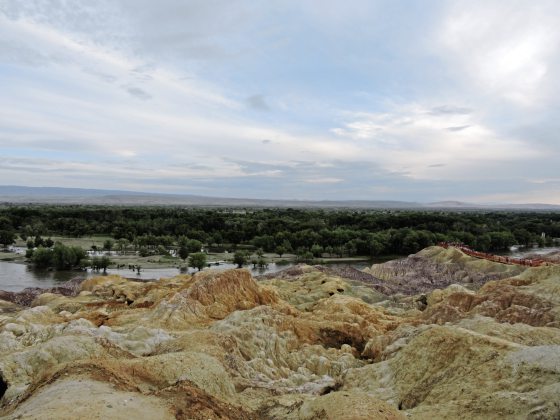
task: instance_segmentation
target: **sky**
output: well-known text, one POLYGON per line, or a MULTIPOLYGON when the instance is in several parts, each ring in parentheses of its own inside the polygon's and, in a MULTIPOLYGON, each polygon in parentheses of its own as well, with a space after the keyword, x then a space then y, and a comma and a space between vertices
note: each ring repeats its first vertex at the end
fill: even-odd
POLYGON ((95 0, 0 0, 0 185, 76 187, 229 197, 322 200, 397 200, 423 202, 455 200, 477 203, 560 203, 560 1, 510 0, 421 1, 409 0, 95 0))

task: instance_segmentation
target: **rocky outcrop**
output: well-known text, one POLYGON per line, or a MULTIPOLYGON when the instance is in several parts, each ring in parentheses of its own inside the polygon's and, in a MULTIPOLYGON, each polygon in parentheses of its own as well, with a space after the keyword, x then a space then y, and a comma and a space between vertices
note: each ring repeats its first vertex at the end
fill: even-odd
MULTIPOLYGON (((361 389, 397 406, 414 418, 556 418, 560 413, 557 395, 560 390, 560 366, 557 362, 559 346, 550 344, 529 346, 512 341, 500 334, 500 328, 491 336, 478 331, 478 327, 492 328, 496 325, 494 320, 479 318, 476 323, 459 326, 429 326, 404 338, 405 343, 398 352, 388 353, 386 360, 360 368, 349 370, 344 380, 343 389, 361 389)), ((544 343, 556 342, 559 336, 557 331, 551 334, 545 333, 544 343)), ((515 336, 515 328, 506 327, 504 333, 515 336)), ((541 334, 535 332, 534 339, 541 334)))
POLYGON ((391 261, 381 264, 376 264, 363 271, 384 281, 385 288, 385 294, 391 294, 400 293, 406 295, 413 295, 430 292, 435 289, 441 289, 453 284, 461 284, 473 288, 477 288, 489 281, 516 276, 526 269, 520 266, 502 264, 468 256, 456 248, 445 248, 434 246, 425 249, 406 258, 391 261))
MULTIPOLYGON (((555 418, 560 416, 560 327, 560 272, 558 267, 531 268, 515 276, 489 281, 478 289, 455 284, 435 289, 422 288, 423 296, 386 295, 371 285, 378 280, 312 267, 300 266, 257 283, 246 270, 209 271, 150 282, 134 282, 113 275, 89 279, 67 294, 47 290, 20 304, 0 300, 0 416, 7 418, 100 418, 269 419, 533 418, 555 418), (414 307, 421 299, 423 311, 414 307)), ((448 264, 449 256, 431 248, 419 256, 436 266, 448 264)), ((401 287, 391 279, 378 281, 390 287, 401 287)), ((500 267, 490 267, 492 273, 500 273, 500 267)), ((458 262, 469 267, 471 261, 458 262)))
POLYGON ((428 299, 428 307, 422 316, 430 322, 441 324, 447 322, 460 320, 473 314, 477 314, 494 318, 497 322, 522 323, 534 326, 541 326, 560 327, 560 313, 558 309, 560 304, 560 267, 542 267, 529 269, 517 277, 487 283, 476 293, 466 290, 459 289, 460 286, 451 286, 443 291, 437 290, 431 293, 428 299))
POLYGON ((14 303, 23 306, 30 306, 35 298, 41 294, 48 293, 54 293, 66 296, 74 296, 79 292, 82 279, 78 277, 62 284, 56 287, 45 289, 35 287, 33 288, 26 288, 20 292, 12 292, 0 290, 0 300, 14 303))
POLYGON ((293 268, 280 272, 276 278, 261 280, 260 284, 272 286, 279 294, 281 298, 297 308, 304 311, 313 308, 318 301, 329 298, 330 296, 341 295, 354 297, 369 303, 378 302, 387 299, 387 296, 372 288, 370 283, 366 283, 341 277, 328 270, 325 270, 321 267, 299 266, 296 272, 293 268))

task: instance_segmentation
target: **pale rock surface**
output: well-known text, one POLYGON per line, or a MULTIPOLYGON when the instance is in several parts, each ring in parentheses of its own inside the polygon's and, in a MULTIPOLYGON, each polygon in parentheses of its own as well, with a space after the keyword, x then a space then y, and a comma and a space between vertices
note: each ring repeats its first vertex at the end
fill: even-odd
POLYGON ((327 395, 321 396, 313 400, 309 400, 303 403, 298 413, 297 418, 304 419, 316 419, 318 418, 332 420, 394 420, 405 419, 406 417, 393 407, 386 403, 364 392, 334 392, 327 395))
POLYGON ((323 268, 300 266, 257 283, 246 270, 209 271, 150 282, 131 281, 115 276, 98 277, 63 288, 2 296, 21 302, 0 301, 0 416, 7 418, 317 419, 560 418, 560 267, 545 267, 523 270, 483 264, 433 246, 404 264, 388 265, 378 272, 386 286, 369 277, 349 273, 353 280, 346 280, 323 268), (411 285, 398 284, 413 277, 416 272, 425 276, 411 285), (395 290, 395 294, 383 296, 381 290, 395 290))
POLYGON ((12 413, 5 418, 10 419, 57 419, 64 420, 87 419, 116 419, 120 420, 139 419, 175 419, 174 412, 169 404, 159 398, 138 393, 118 390, 110 383, 93 380, 86 378, 71 378, 58 381, 35 392, 29 399, 25 401, 12 413))

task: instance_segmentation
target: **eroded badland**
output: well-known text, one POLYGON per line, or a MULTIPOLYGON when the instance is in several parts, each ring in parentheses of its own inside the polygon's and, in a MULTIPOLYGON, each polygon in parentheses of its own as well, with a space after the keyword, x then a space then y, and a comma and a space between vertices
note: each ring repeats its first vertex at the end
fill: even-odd
POLYGON ((256 281, 246 270, 210 271, 151 282, 135 282, 112 276, 98 277, 42 293, 3 294, 0 303, 0 335, 1 415, 5 418, 60 418, 309 419, 560 418, 560 265, 531 268, 496 263, 467 256, 456 249, 428 248, 409 258, 374 266, 362 272, 329 270, 323 267, 299 266, 256 281))

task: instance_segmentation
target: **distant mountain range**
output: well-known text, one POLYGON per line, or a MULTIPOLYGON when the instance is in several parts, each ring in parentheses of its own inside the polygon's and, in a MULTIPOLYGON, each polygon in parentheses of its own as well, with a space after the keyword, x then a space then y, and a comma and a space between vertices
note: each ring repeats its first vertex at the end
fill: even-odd
POLYGON ((95 205, 151 205, 174 206, 221 207, 297 208, 344 208, 367 209, 437 209, 474 210, 478 209, 531 210, 560 210, 560 205, 534 203, 520 204, 477 204, 454 201, 446 201, 426 203, 380 200, 342 200, 338 201, 330 200, 315 201, 309 200, 288 200, 212 197, 193 195, 167 194, 112 190, 48 187, 4 186, 0 186, 0 204, 72 204, 95 205))

